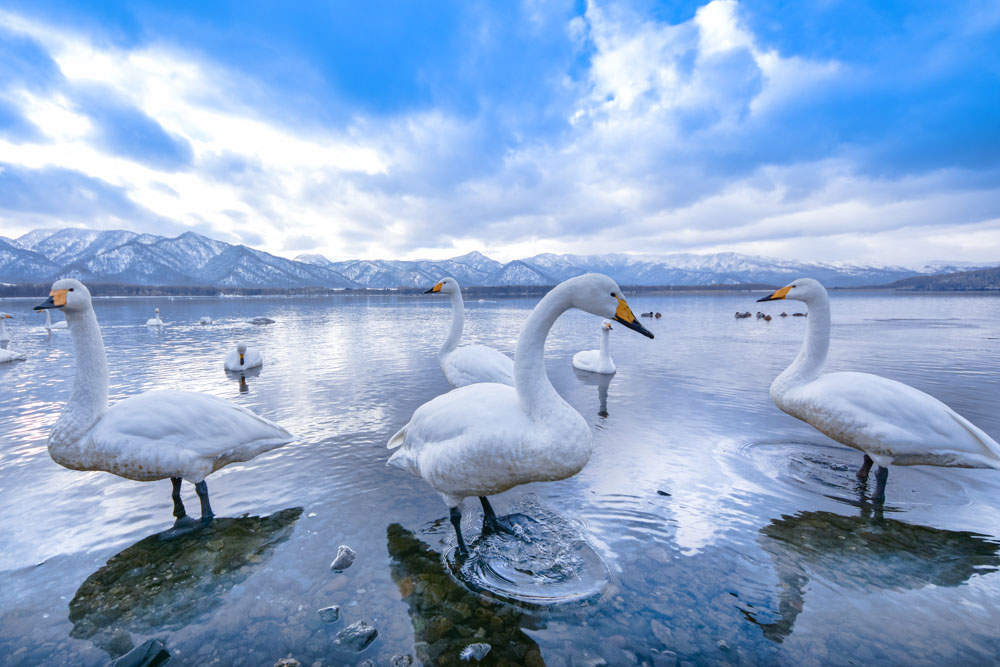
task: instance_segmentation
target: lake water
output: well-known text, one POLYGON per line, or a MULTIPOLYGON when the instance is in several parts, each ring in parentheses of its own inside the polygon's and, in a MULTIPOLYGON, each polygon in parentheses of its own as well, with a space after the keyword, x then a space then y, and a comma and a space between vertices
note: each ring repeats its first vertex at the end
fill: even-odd
MULTIPOLYGON (((804 311, 800 303, 755 304, 756 293, 632 297, 633 311, 661 311, 663 319, 642 321, 657 335, 653 341, 617 326, 610 337, 618 375, 604 384, 571 369, 573 352, 598 347, 600 319, 574 311, 560 318, 547 341, 547 367, 554 386, 593 426, 595 451, 587 468, 569 480, 515 488, 492 501, 499 514, 515 511, 576 533, 604 578, 593 594, 555 605, 506 604, 472 590, 453 575, 448 556, 455 541, 444 504, 424 482, 386 465, 386 442, 422 403, 449 389, 435 358, 451 317, 447 300, 431 296, 240 299, 101 299, 94 301, 108 350, 112 400, 156 388, 181 388, 228 398, 282 424, 302 440, 208 477, 217 522, 189 538, 165 542, 154 536, 171 525, 170 482, 142 483, 61 468, 47 456, 46 438, 68 395, 73 375, 72 343, 66 331, 47 336, 30 300, 6 300, 13 342, 29 359, 0 366, 0 501, 4 514, 0 556, 0 664, 100 665, 151 637, 163 639, 176 664, 269 665, 289 654, 307 665, 407 663, 457 664, 461 648, 478 641, 492 644, 483 664, 593 665, 703 663, 753 664, 980 663, 996 661, 1000 645, 1000 471, 916 467, 891 470, 885 507, 874 507, 852 474, 862 459, 772 406, 768 384, 795 356, 807 325, 804 317, 735 320, 736 310, 804 311), (238 339, 262 349, 264 368, 242 383, 222 370, 223 357, 238 339), (338 632, 360 619, 377 628, 376 640, 360 652, 334 642, 338 632), (328 568, 342 543, 358 553, 354 565, 339 574, 328 568), (156 306, 167 324, 160 332, 142 325, 156 306), (339 604, 340 620, 327 624, 317 611, 339 604), (257 315, 276 320, 265 327, 247 323, 257 315)), ((906 382, 943 400, 996 438, 1000 432, 1000 297, 853 293, 831 295, 834 327, 829 370, 866 370, 906 382)), ((465 341, 483 342, 510 354, 533 299, 469 300, 465 341)), ((469 498, 464 506, 466 536, 475 541, 481 516, 479 503, 469 498)), ((189 510, 198 507, 192 486, 183 485, 189 510)))

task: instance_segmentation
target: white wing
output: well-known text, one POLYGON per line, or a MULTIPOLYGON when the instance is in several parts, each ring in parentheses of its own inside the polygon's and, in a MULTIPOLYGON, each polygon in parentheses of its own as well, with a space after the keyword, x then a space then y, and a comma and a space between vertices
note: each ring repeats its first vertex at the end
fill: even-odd
POLYGON ((490 347, 479 345, 470 345, 457 348, 440 360, 442 369, 446 377, 453 387, 462 387, 477 383, 498 383, 513 386, 514 363, 511 358, 490 347))

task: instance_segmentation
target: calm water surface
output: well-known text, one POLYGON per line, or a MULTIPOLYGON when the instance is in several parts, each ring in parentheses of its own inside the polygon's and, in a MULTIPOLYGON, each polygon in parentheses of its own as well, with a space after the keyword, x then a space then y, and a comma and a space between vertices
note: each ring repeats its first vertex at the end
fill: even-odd
MULTIPOLYGON (((853 475, 862 454, 837 445, 771 405, 767 386, 797 353, 806 318, 734 319, 735 310, 760 310, 753 294, 632 297, 634 311, 659 310, 664 318, 644 321, 656 335, 654 342, 616 326, 610 343, 618 374, 605 383, 571 369, 573 352, 598 347, 600 319, 573 311, 558 321, 547 343, 547 367, 556 389, 592 423, 596 444, 590 464, 572 480, 516 488, 494 499, 496 510, 553 518, 575 527, 603 563, 607 583, 589 600, 546 608, 508 605, 472 592, 451 574, 446 556, 455 545, 445 506, 424 482, 386 465, 386 442, 420 404, 449 389, 435 359, 451 313, 446 300, 430 297, 239 299, 100 299, 94 302, 108 348, 113 400, 159 387, 193 390, 228 398, 286 426, 302 440, 208 478, 217 522, 189 539, 164 542, 155 537, 172 522, 169 482, 141 483, 61 468, 48 457, 45 440, 68 395, 73 374, 72 344, 66 331, 47 336, 30 300, 7 300, 14 346, 27 352, 29 360, 0 366, 0 500, 5 515, 0 549, 0 664, 100 665, 151 637, 163 639, 177 664, 269 664, 290 654, 306 665, 387 664, 395 654, 427 663, 456 664, 461 648, 481 640, 494 646, 483 664, 815 664, 993 662, 1000 648, 1000 475, 988 470, 893 468, 884 508, 873 507, 853 475), (263 349, 265 367, 242 383, 222 370, 223 357, 238 339, 263 349), (361 652, 334 643, 338 631, 360 619, 377 627, 378 637, 361 652), (357 551, 356 564, 339 574, 328 568, 341 543, 357 551), (158 305, 166 325, 160 332, 142 325, 158 305), (339 604, 340 621, 325 624, 316 610, 339 604), (246 323, 260 314, 277 321, 266 327, 246 323)), ((1000 297, 834 294, 830 370, 867 370, 908 383, 947 402, 994 437, 1000 436, 1000 297)), ((465 337, 512 354, 517 333, 534 300, 469 301, 465 337)), ((481 515, 477 502, 466 500, 464 530, 474 540, 481 515)), ((765 305, 772 314, 806 309, 790 302, 765 305)), ((189 510, 197 506, 192 486, 184 484, 189 510)))

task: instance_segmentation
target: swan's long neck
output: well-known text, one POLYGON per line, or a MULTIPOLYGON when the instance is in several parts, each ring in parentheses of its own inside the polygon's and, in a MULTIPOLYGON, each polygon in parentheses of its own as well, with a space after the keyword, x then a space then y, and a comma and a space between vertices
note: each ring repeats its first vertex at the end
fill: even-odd
POLYGON ((460 289, 450 294, 452 305, 452 320, 451 329, 447 338, 443 344, 439 353, 439 357, 449 353, 456 349, 463 332, 464 324, 464 303, 460 289))
POLYGON ((556 286, 535 307, 525 322, 519 336, 515 352, 514 373, 515 387, 522 407, 533 420, 538 421, 552 414, 561 406, 569 407, 554 389, 545 370, 544 349, 546 338, 556 319, 571 306, 568 296, 562 286, 556 286))
POLYGON ((65 311, 68 328, 73 340, 76 360, 75 376, 70 397, 50 436, 49 448, 73 445, 83 437, 107 409, 109 381, 107 359, 100 329, 93 308, 81 311, 65 311))
POLYGON ((789 367, 778 376, 774 383, 775 387, 791 386, 811 381, 820 375, 828 355, 830 331, 830 311, 829 298, 824 291, 807 303, 808 307, 807 332, 799 354, 789 367))
POLYGON ((601 361, 610 361, 609 350, 609 336, 610 332, 608 328, 602 327, 600 345, 600 354, 599 356, 601 361))
POLYGON ((6 318, 0 317, 0 339, 7 339, 8 337, 5 322, 6 318))

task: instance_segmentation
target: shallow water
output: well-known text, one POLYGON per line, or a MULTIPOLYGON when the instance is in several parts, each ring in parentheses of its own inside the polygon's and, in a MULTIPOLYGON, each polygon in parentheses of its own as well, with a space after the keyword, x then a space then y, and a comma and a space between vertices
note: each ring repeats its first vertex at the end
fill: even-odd
MULTIPOLYGON (((171 524, 170 482, 142 483, 61 468, 46 454, 46 436, 67 397, 73 373, 72 344, 66 331, 47 336, 30 300, 7 300, 12 346, 28 352, 28 360, 0 366, 0 501, 5 517, 0 545, 0 664, 100 665, 152 636, 162 639, 178 664, 269 664, 289 654, 306 664, 388 663, 395 654, 434 664, 457 664, 461 648, 480 641, 493 645, 483 664, 602 664, 746 663, 811 664, 993 662, 1000 649, 1000 473, 987 470, 893 468, 884 508, 873 507, 852 474, 862 458, 774 408, 766 393, 771 380, 794 357, 806 327, 806 318, 734 319, 736 310, 803 311, 801 303, 757 304, 750 293, 633 297, 634 312, 662 311, 663 319, 643 321, 657 335, 653 342, 617 326, 610 341, 618 373, 609 383, 572 369, 573 352, 598 347, 600 319, 572 311, 558 321, 547 345, 547 366, 556 389, 592 423, 596 445, 590 464, 574 479, 517 488, 492 499, 498 513, 536 513, 580 533, 587 549, 573 548, 597 594, 568 595, 564 604, 510 606, 461 584, 448 557, 455 541, 444 504, 423 482, 385 464, 387 440, 420 404, 449 389, 434 355, 448 327, 449 304, 431 296, 250 299, 100 299, 95 302, 110 357, 112 400, 156 388, 183 388, 229 398, 289 427, 302 441, 215 473, 207 480, 218 521, 204 532, 168 543, 153 537, 171 524), (222 359, 237 339, 262 348, 266 365, 244 381, 223 371, 222 359), (338 632, 359 619, 375 625, 379 636, 360 653, 334 642, 338 632), (358 552, 355 564, 340 574, 328 568, 341 543, 358 552), (338 622, 325 624, 316 611, 333 604, 342 607, 338 622), (160 331, 142 325, 157 305, 167 325, 160 331), (275 319, 270 326, 248 324, 255 315, 275 319)), ((934 394, 995 437, 1000 436, 1000 299, 994 296, 832 294, 834 330, 828 369, 877 372, 934 394)), ((533 300, 469 301, 466 337, 509 352, 533 300)), ((478 535, 479 503, 466 500, 463 525, 470 542, 478 535)), ((543 576, 531 571, 518 586, 544 586, 543 576)), ((185 501, 197 507, 192 486, 184 484, 185 501)))

